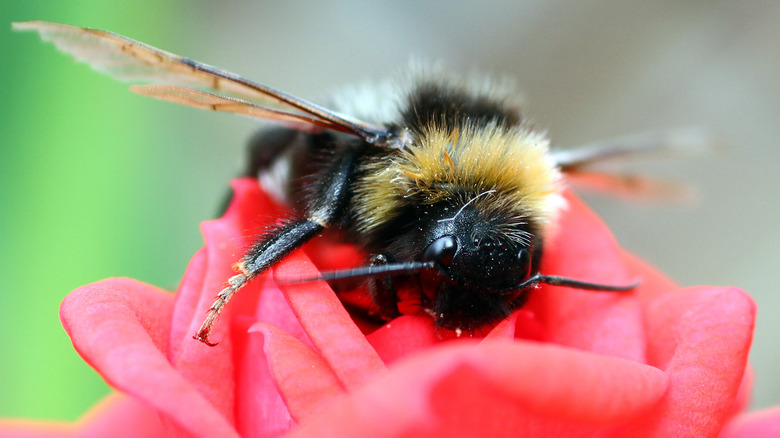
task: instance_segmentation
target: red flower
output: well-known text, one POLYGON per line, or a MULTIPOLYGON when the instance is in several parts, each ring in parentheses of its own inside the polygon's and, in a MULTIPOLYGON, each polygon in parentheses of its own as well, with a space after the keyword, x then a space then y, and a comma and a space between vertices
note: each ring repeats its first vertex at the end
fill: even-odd
MULTIPOLYGON (((548 245, 542 272, 608 284, 623 284, 641 277, 642 285, 632 294, 597 293, 542 286, 525 306, 480 339, 439 340, 428 317, 403 316, 382 327, 358 326, 329 287, 321 282, 279 286, 268 276, 255 280, 231 301, 211 336, 221 344, 212 349, 192 339, 213 299, 248 243, 247 235, 259 228, 258 219, 278 217, 282 210, 261 193, 252 179, 235 182, 236 198, 224 218, 203 224, 206 246, 194 256, 176 295, 130 279, 110 279, 77 289, 62 303, 61 318, 77 350, 117 391, 76 425, 47 425, 12 422, 0 423, 2 436, 150 436, 255 437, 280 435, 357 437, 436 436, 717 436, 738 437, 779 431, 780 410, 733 418, 747 403, 750 379, 745 367, 756 314, 752 300, 739 289, 706 287, 679 289, 660 274, 619 249, 604 226, 573 196, 556 239, 548 245)), ((332 268, 358 264, 360 256, 349 247, 320 238, 275 267, 276 278, 317 276, 315 264, 332 268)))

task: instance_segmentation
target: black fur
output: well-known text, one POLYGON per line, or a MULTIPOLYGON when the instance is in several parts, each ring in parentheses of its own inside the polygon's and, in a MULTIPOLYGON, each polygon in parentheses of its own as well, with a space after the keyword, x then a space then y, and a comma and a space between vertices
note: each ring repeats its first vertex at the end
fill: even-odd
POLYGON ((468 123, 481 128, 492 122, 509 127, 519 125, 522 117, 516 108, 510 108, 502 103, 484 96, 475 95, 463 89, 436 82, 426 82, 419 85, 410 93, 407 106, 402 111, 402 123, 418 132, 432 125, 452 127, 460 127, 468 123))

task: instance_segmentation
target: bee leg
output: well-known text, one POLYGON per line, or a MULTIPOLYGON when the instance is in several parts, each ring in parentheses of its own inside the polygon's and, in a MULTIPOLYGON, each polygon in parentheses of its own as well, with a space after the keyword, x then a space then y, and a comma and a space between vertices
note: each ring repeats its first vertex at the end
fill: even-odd
POLYGON ((318 234, 325 228, 338 222, 344 214, 349 202, 350 192, 349 187, 354 174, 357 151, 350 149, 341 154, 324 172, 318 188, 310 199, 305 218, 291 221, 261 237, 242 258, 237 265, 240 273, 228 280, 228 286, 219 293, 216 300, 212 305, 206 318, 194 338, 210 345, 215 345, 208 339, 218 315, 230 299, 240 288, 278 262, 290 253, 318 234))
MULTIPOLYGON (((368 292, 374 304, 378 307, 380 315, 386 320, 390 320, 401 315, 397 303, 397 296, 391 276, 382 276, 380 277, 370 277, 368 281, 368 292)), ((389 255, 383 254, 378 254, 371 257, 370 265, 375 266, 388 264, 391 260, 389 255)))

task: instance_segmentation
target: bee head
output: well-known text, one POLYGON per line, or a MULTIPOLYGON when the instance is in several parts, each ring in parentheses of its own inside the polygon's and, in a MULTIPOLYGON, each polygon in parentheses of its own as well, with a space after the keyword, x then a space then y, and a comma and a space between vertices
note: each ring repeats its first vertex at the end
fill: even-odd
POLYGON ((486 216, 485 212, 471 205, 465 205, 453 215, 441 218, 431 223, 425 239, 427 243, 421 257, 423 262, 432 261, 438 274, 444 282, 466 289, 484 292, 507 292, 529 278, 535 265, 534 260, 533 234, 523 228, 523 224, 514 224, 512 232, 507 232, 509 221, 499 216, 486 216))

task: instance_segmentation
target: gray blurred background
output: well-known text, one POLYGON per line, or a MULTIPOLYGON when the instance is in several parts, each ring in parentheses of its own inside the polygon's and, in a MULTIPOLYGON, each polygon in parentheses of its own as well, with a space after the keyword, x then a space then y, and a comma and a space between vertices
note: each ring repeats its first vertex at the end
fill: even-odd
MULTIPOLYGON (((526 94, 529 111, 556 145, 567 146, 628 134, 691 126, 708 127, 728 147, 711 154, 672 160, 655 160, 630 167, 639 172, 687 183, 699 192, 695 202, 649 204, 585 195, 623 244, 683 285, 736 285, 748 291, 759 304, 758 324, 751 358, 755 371, 754 407, 780 404, 780 374, 776 373, 779 296, 775 292, 775 270, 780 264, 777 198, 780 126, 780 3, 711 1, 669 2, 428 1, 362 2, 217 2, 142 1, 129 5, 66 1, 55 8, 17 6, 2 13, 7 20, 46 19, 109 29, 186 56, 219 66, 301 97, 315 99, 344 84, 382 78, 403 68, 412 56, 444 61, 455 70, 477 70, 516 78, 526 94)), ((201 244, 197 223, 214 216, 229 180, 241 167, 245 140, 257 125, 251 120, 193 110, 130 95, 125 87, 66 60, 28 35, 3 35, 5 59, 27 73, 14 77, 15 88, 6 92, 5 136, 3 168, 3 227, 15 235, 3 244, 3 300, 18 310, 18 321, 0 322, 0 331, 12 339, 4 357, 3 387, 10 388, 0 400, 0 415, 73 418, 107 390, 72 352, 55 316, 59 300, 73 287, 113 275, 130 276, 168 288, 176 285, 189 257, 201 244), (64 395, 43 408, 38 394, 50 393, 53 385, 64 395), (76 266, 62 267, 71 257, 79 257, 76 266), (27 193, 32 184, 43 184, 37 192, 27 193), (41 353, 59 355, 42 361, 41 353)))

